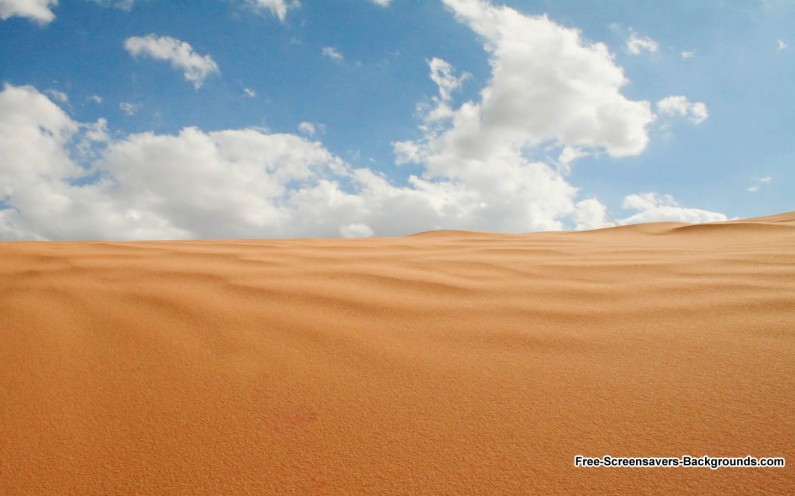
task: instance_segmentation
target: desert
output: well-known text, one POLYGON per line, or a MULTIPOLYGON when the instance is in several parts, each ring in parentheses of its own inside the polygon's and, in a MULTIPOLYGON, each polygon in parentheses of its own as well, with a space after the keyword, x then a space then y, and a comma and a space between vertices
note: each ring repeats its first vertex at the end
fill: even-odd
POLYGON ((795 213, 709 224, 651 223, 591 231, 520 234, 444 231, 385 238, 114 242, 5 242, 0 247, 0 493, 10 494, 786 494, 795 483, 792 468, 576 468, 573 457, 749 456, 795 458, 795 213))

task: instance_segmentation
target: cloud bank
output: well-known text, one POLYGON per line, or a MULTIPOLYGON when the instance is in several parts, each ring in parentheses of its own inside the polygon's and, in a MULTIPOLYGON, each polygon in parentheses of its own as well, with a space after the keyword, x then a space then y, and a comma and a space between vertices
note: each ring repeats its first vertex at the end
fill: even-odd
MULTIPOLYGON (((328 150, 312 136, 321 129, 307 122, 299 126, 303 135, 267 132, 253 128, 207 131, 188 126, 175 134, 138 133, 114 138, 102 119, 95 123, 77 123, 57 104, 33 86, 7 86, 0 92, 0 239, 120 239, 242 238, 401 235, 438 228, 522 232, 576 227, 583 229, 650 220, 723 221, 725 216, 679 206, 673 198, 657 193, 628 195, 623 206, 635 213, 624 219, 613 218, 598 198, 581 198, 577 188, 567 181, 567 168, 576 159, 589 154, 606 154, 618 158, 642 153, 648 142, 647 128, 654 119, 649 101, 633 101, 621 95, 627 81, 604 44, 585 42, 577 31, 480 0, 444 0, 457 19, 478 33, 489 56, 493 74, 475 101, 456 102, 457 92, 470 78, 440 57, 428 61, 429 76, 439 92, 421 105, 418 138, 394 143, 396 162, 418 164, 421 172, 401 184, 367 168, 355 168, 328 150)), ((151 36, 133 43, 132 51, 171 62, 186 71, 186 79, 200 83, 206 73, 196 68, 212 60, 195 54, 187 43, 151 36), (190 67, 200 72, 191 79, 190 67)), ((657 110, 678 109, 681 100, 659 106, 657 110)))
POLYGON ((625 219, 619 223, 628 224, 655 222, 683 222, 690 223, 719 222, 728 220, 724 214, 697 209, 681 207, 670 195, 662 195, 655 193, 631 194, 624 198, 623 208, 639 212, 625 219))

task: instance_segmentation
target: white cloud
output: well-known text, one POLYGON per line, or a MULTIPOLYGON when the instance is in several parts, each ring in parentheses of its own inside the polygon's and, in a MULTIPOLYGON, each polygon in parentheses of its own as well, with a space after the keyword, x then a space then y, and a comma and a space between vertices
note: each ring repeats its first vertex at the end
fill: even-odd
POLYGON ((444 101, 449 101, 451 97, 452 92, 462 87, 464 81, 471 76, 467 73, 457 77, 453 73, 453 67, 447 62, 438 58, 433 58, 429 63, 431 74, 430 76, 433 82, 437 84, 440 94, 440 98, 444 101))
POLYGON ((720 222, 728 220, 727 216, 721 213, 697 209, 681 207, 670 195, 662 195, 652 192, 627 195, 623 202, 623 208, 638 211, 638 213, 620 220, 619 224, 631 224, 651 222, 678 222, 691 223, 720 222))
POLYGON ((47 24, 55 19, 55 14, 50 10, 58 4, 58 0, 0 0, 0 19, 5 20, 12 17, 20 17, 27 18, 40 24, 47 24))
MULTIPOLYGON (((513 230, 558 226, 540 221, 532 225, 512 217, 512 211, 537 193, 526 189, 536 187, 543 200, 549 183, 567 191, 571 188, 542 166, 532 166, 529 171, 511 170, 515 177, 505 177, 505 196, 496 196, 491 188, 444 178, 433 181, 412 177, 407 186, 396 186, 369 169, 355 169, 314 142, 290 134, 270 134, 253 128, 208 132, 188 127, 175 135, 135 134, 111 141, 102 121, 87 127, 74 121, 47 97, 30 87, 7 87, 0 96, 0 152, 9 159, 0 163, 0 182, 6 189, 4 203, 11 207, 0 211, 0 239, 103 239, 344 236, 404 234, 441 227, 513 230), (85 128, 95 133, 91 139, 108 140, 96 160, 81 168, 67 151, 85 128), (100 180, 76 187, 75 181, 98 175, 100 180), (513 187, 511 179, 529 177, 513 187)), ((484 172, 483 181, 496 181, 484 172)), ((543 214, 543 205, 531 206, 543 214)))
MULTIPOLYGON (((424 121, 420 128, 428 137, 444 130, 455 113, 451 107, 452 94, 463 86, 464 81, 471 77, 467 72, 457 76, 452 65, 440 58, 432 58, 428 63, 430 70, 430 78, 437 86, 440 95, 431 98, 432 105, 427 102, 420 103, 417 107, 417 111, 424 121)), ((403 142, 394 144, 398 152, 399 162, 421 162, 421 157, 417 156, 412 159, 404 159, 414 152, 420 152, 420 147, 417 143, 403 142)))
POLYGON ((49 89, 44 92, 54 100, 60 103, 67 103, 69 99, 67 95, 63 92, 53 89, 49 89))
POLYGON ((250 88, 244 88, 243 90, 244 96, 248 97, 249 98, 255 98, 257 95, 256 91, 250 88))
POLYGON ((392 0, 370 0, 374 3, 383 7, 386 7, 390 5, 392 0))
POLYGON ((626 44, 626 51, 633 55, 638 55, 645 51, 652 53, 656 52, 659 47, 658 43, 654 40, 648 37, 642 37, 632 30, 626 44))
POLYGON ((788 47, 787 43, 786 43, 782 40, 778 40, 777 43, 777 48, 779 51, 786 50, 788 47))
POLYGON ((307 121, 299 123, 298 128, 299 132, 306 136, 313 136, 319 132, 325 132, 325 126, 321 124, 322 125, 317 125, 313 123, 307 121))
MULTIPOLYGON (((8 87, 0 96, 0 151, 12 159, 0 163, 0 183, 7 187, 4 203, 11 207, 0 211, 0 239, 101 239, 347 236, 403 234, 442 227, 477 227, 470 214, 479 207, 471 204, 483 196, 471 186, 461 186, 452 181, 430 182, 413 176, 406 187, 396 186, 369 169, 354 169, 318 144, 290 134, 270 134, 253 128, 207 132, 188 127, 175 135, 135 134, 107 142, 98 157, 85 168, 77 165, 67 151, 84 126, 71 120, 58 106, 33 88, 8 87), (100 180, 75 187, 74 181, 98 175, 100 180)), ((93 129, 104 129, 104 122, 98 122, 93 129)))
POLYGON ((142 105, 128 102, 120 102, 119 107, 123 112, 129 116, 133 115, 139 111, 142 105))
POLYGON ((584 150, 569 146, 564 146, 557 158, 557 164, 558 168, 562 173, 567 174, 571 171, 572 163, 576 160, 588 156, 588 153, 584 150))
POLYGON ((120 9, 126 11, 131 11, 134 5, 135 0, 88 0, 104 7, 111 7, 120 9))
MULTIPOLYGON (((604 45, 584 43, 577 31, 559 26, 545 17, 528 17, 512 9, 474 0, 445 0, 454 13, 483 38, 493 71, 478 100, 454 106, 452 95, 466 78, 441 58, 429 60, 429 75, 440 91, 423 110, 422 139, 394 144, 398 160, 419 162, 422 172, 398 186, 371 169, 353 167, 311 139, 250 128, 206 132, 190 126, 171 136, 149 132, 124 136, 107 132, 104 120, 90 125, 76 122, 36 88, 7 86, 0 96, 0 156, 11 158, 0 162, 0 183, 6 187, 0 218, 0 239, 80 239, 205 238, 399 235, 440 228, 521 232, 568 227, 591 228, 613 224, 603 204, 594 198, 580 199, 561 171, 528 156, 547 155, 568 163, 587 153, 604 153, 616 157, 640 154, 648 142, 646 128, 653 118, 648 101, 630 101, 619 92, 627 80, 604 45), (70 151, 86 141, 90 159, 80 161, 70 151)), ((653 216, 655 211, 704 212, 673 205, 664 197, 633 216, 653 216)))
POLYGON ((656 105, 659 112, 664 115, 673 116, 677 115, 688 118, 692 123, 697 125, 706 120, 709 116, 707 106, 702 102, 691 103, 685 96, 670 96, 658 101, 656 105))
POLYGON ((577 230, 590 229, 597 229, 615 226, 615 222, 610 219, 605 206, 601 202, 594 198, 590 198, 577 203, 573 218, 575 222, 575 227, 577 230))
POLYGON ((285 20, 288 10, 300 7, 300 2, 297 0, 246 0, 246 4, 251 8, 256 11, 268 10, 282 22, 285 20))
POLYGON ((168 36, 158 36, 152 34, 142 37, 130 37, 125 42, 125 48, 133 57, 149 57, 155 60, 166 61, 170 63, 172 67, 182 70, 185 79, 191 82, 197 89, 202 86, 205 78, 211 74, 219 72, 219 68, 210 55, 198 55, 188 43, 168 36))
POLYGON ((253 128, 207 132, 187 127, 174 136, 143 133, 108 141, 97 158, 84 168, 78 165, 68 151, 83 129, 95 132, 91 139, 107 139, 104 121, 89 126, 76 123, 52 101, 31 87, 7 87, 0 95, 0 153, 7 158, 0 162, 0 183, 5 186, 4 203, 12 208, 0 209, 0 239, 108 239, 339 236, 407 233, 447 225, 447 204, 461 195, 448 185, 434 185, 415 178, 413 187, 397 187, 367 169, 354 169, 319 145, 291 134, 270 134, 253 128), (99 175, 100 180, 79 186, 74 185, 75 181, 99 175))
POLYGON ((97 104, 101 104, 103 102, 103 98, 101 96, 97 95, 92 95, 88 97, 88 101, 89 100, 97 104))
POLYGON ((107 119, 101 118, 95 123, 84 125, 83 126, 85 133, 85 140, 88 142, 109 142, 110 138, 107 127, 107 119))
POLYGON ((336 48, 331 46, 327 46, 322 49, 322 54, 327 57, 333 60, 339 61, 344 59, 343 55, 336 48))
POLYGON ((507 6, 495 6, 483 0, 444 0, 458 17, 483 37, 492 67, 492 81, 481 91, 481 102, 465 104, 458 110, 451 140, 461 141, 470 139, 469 133, 478 133, 476 144, 483 147, 536 145, 550 141, 560 145, 601 148, 613 156, 637 155, 643 151, 648 141, 646 126, 654 119, 648 102, 627 100, 619 91, 628 82, 621 68, 616 65, 606 46, 601 43, 589 44, 583 41, 578 31, 558 25, 545 16, 526 16, 507 6))
POLYGON ((84 212, 70 211, 73 187, 69 185, 69 180, 83 176, 86 172, 73 163, 66 149, 79 132, 80 126, 43 94, 28 86, 15 87, 6 84, 0 96, 0 182, 3 186, 4 203, 12 207, 0 211, 0 239, 45 239, 50 237, 48 230, 51 220, 47 218, 57 212, 56 216, 73 214, 77 218, 84 214, 87 221, 91 216, 91 207, 84 212))
MULTIPOLYGON (((315 227, 312 223, 328 223, 315 231, 319 235, 338 236, 343 225, 364 222, 353 215, 357 209, 352 206, 347 220, 333 225, 336 209, 328 207, 329 214, 317 220, 301 215, 302 203, 290 204, 295 193, 287 185, 301 182, 303 195, 316 195, 324 205, 331 203, 334 196, 344 203, 345 194, 331 176, 350 173, 344 164, 319 145, 291 135, 268 134, 251 129, 206 133, 194 128, 186 128, 175 136, 144 133, 109 142, 99 158, 86 168, 77 165, 67 151, 83 127, 69 118, 58 106, 33 88, 7 86, 0 94, 0 152, 4 158, 0 165, 0 182, 5 188, 5 203, 13 208, 0 210, 0 239, 164 238, 262 236, 296 236, 315 227), (76 187, 74 181, 99 173, 100 181, 76 187)), ((99 122, 89 130, 92 139, 105 139, 104 122, 99 122)))
POLYGON ((728 220, 727 216, 721 213, 698 209, 686 208, 679 205, 673 197, 652 192, 628 195, 624 198, 622 206, 625 209, 637 212, 625 218, 614 219, 610 217, 605 206, 596 199, 587 199, 577 203, 577 210, 572 216, 576 224, 576 229, 594 229, 611 227, 619 225, 626 225, 651 222, 674 222, 691 223, 720 222, 728 220))
POLYGON ((353 223, 341 227, 340 231, 340 235, 345 238, 353 238, 370 237, 374 235, 373 231, 370 227, 365 224, 357 223, 353 223))
POLYGON ((695 56, 695 52, 694 50, 691 50, 687 51, 682 51, 681 53, 681 57, 684 59, 689 59, 694 57, 695 56))
POLYGON ((768 184, 772 182, 772 177, 766 176, 757 180, 747 188, 747 191, 754 193, 759 192, 761 188, 768 184))
POLYGON ((649 103, 628 100, 619 92, 626 79, 604 44, 586 44, 577 31, 557 25, 546 17, 526 16, 511 8, 474 0, 445 0, 457 17, 481 35, 490 57, 492 75, 478 102, 466 102, 454 109, 450 107, 450 93, 461 85, 462 77, 456 77, 450 65, 439 59, 431 60, 431 76, 440 88, 435 106, 424 109, 423 139, 393 143, 398 163, 418 163, 426 167, 422 180, 452 188, 462 198, 448 207, 458 209, 471 228, 519 231, 562 228, 564 218, 571 217, 582 227, 600 224, 595 218, 602 207, 595 200, 576 202, 577 191, 560 173, 543 163, 527 159, 525 151, 532 148, 560 148, 560 161, 568 163, 590 151, 602 151, 616 157, 640 154, 648 142, 646 127, 653 119, 649 103))

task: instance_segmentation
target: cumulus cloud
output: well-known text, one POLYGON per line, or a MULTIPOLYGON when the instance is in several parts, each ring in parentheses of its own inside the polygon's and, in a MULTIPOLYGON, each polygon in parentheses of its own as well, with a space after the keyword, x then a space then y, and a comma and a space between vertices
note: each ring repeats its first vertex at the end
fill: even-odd
POLYGON ((42 25, 47 24, 55 19, 55 15, 51 9, 58 5, 58 0, 0 0, 0 19, 5 20, 12 17, 20 17, 27 18, 42 25))
POLYGON ((322 54, 330 59, 340 61, 344 58, 337 48, 331 46, 327 46, 322 49, 322 54))
POLYGON ((83 125, 72 120, 60 107, 34 88, 7 86, 0 94, 0 183, 4 186, 2 203, 10 208, 0 209, 0 239, 110 239, 338 236, 365 236, 373 234, 401 234, 449 225, 448 218, 465 224, 466 193, 449 184, 434 184, 416 178, 406 187, 395 186, 383 177, 367 169, 354 169, 319 144, 291 134, 271 134, 254 128, 208 132, 188 127, 174 135, 140 133, 113 140, 104 132, 105 122, 83 125), (88 127, 96 133, 89 139, 106 140, 96 159, 80 166, 70 152, 75 142, 86 138, 88 127))
POLYGON ((131 37, 126 40, 124 45, 129 54, 135 57, 148 57, 156 60, 169 62, 172 67, 183 71, 184 78, 193 84, 195 88, 201 87, 206 77, 214 73, 219 73, 219 68, 210 55, 198 55, 188 43, 168 36, 159 36, 152 34, 142 37, 131 37))
MULTIPOLYGON (((617 157, 640 154, 648 142, 646 127, 653 119, 649 102, 629 100, 619 92, 627 80, 604 45, 584 43, 577 31, 557 25, 545 17, 533 17, 479 0, 444 0, 450 9, 483 39, 493 72, 477 100, 455 104, 457 93, 467 76, 442 59, 429 59, 429 78, 435 82, 439 92, 422 108, 419 139, 394 143, 397 161, 419 163, 421 172, 398 185, 374 170, 352 167, 318 142, 295 134, 273 133, 253 128, 206 131, 190 126, 174 134, 140 133, 125 136, 107 132, 105 121, 85 124, 74 121, 56 103, 34 88, 6 86, 0 96, 0 179, 3 208, 0 212, 0 239, 142 239, 399 235, 441 228, 519 232, 567 228, 594 228, 615 224, 602 203, 593 198, 582 199, 561 170, 533 158, 541 151, 567 164, 588 153, 603 153, 617 157), (92 153, 73 154, 82 145, 92 153)), ((628 219, 665 213, 710 219, 703 211, 683 208, 668 197, 656 195, 643 204, 633 200, 626 204, 639 212, 628 219)))
POLYGON ((640 36, 632 30, 626 44, 626 51, 633 55, 638 55, 645 51, 651 53, 658 51, 659 46, 657 42, 649 37, 640 36))
POLYGON ((281 22, 285 21, 288 10, 299 7, 301 3, 297 0, 246 0, 247 5, 254 10, 259 12, 267 10, 273 15, 277 17, 281 22))
MULTIPOLYGON (((83 216, 87 219, 93 218, 93 207, 83 204, 84 210, 78 211, 73 210, 73 189, 69 181, 84 175, 85 171, 73 163, 66 148, 79 133, 81 127, 47 97, 31 87, 15 87, 6 85, 0 95, 0 180, 3 203, 11 207, 0 211, 0 239, 51 239, 49 216, 60 210, 59 215, 74 215, 75 219, 67 223, 71 227, 83 216)), ((68 232, 69 226, 64 226, 66 236, 75 232, 68 232)))
POLYGON ((418 163, 424 166, 423 180, 455 185, 455 189, 468 198, 466 215, 477 228, 514 231, 562 228, 565 217, 580 218, 578 225, 591 227, 596 224, 593 214, 603 208, 596 200, 576 202, 577 190, 556 170, 544 163, 528 159, 525 152, 533 148, 558 148, 565 165, 591 151, 618 157, 640 154, 649 140, 646 128, 653 118, 649 102, 628 100, 619 91, 627 81, 604 44, 586 44, 578 31, 560 26, 544 16, 526 16, 511 8, 477 0, 445 0, 446 4, 459 19, 480 35, 489 54, 492 73, 489 83, 480 93, 480 100, 465 102, 456 108, 452 108, 451 93, 460 86, 464 76, 456 76, 450 64, 440 59, 430 61, 431 76, 439 88, 439 96, 426 109, 421 129, 424 135, 421 139, 393 143, 398 163, 418 163))
POLYGON ((681 207, 670 195, 662 195, 652 192, 627 195, 623 202, 623 208, 637 211, 637 213, 618 222, 622 224, 631 224, 651 222, 681 222, 690 223, 719 222, 728 220, 727 216, 721 213, 697 209, 681 207))
MULTIPOLYGON (((504 168, 513 176, 505 178, 504 186, 486 185, 449 178, 430 180, 412 176, 406 186, 397 186, 375 171, 353 168, 319 144, 291 134, 268 133, 254 128, 208 132, 188 127, 173 135, 142 133, 111 139, 104 121, 88 124, 76 123, 56 104, 34 88, 7 86, 0 94, 0 180, 5 208, 0 211, 0 239, 114 239, 339 236, 395 235, 440 228, 473 228, 511 231, 558 227, 543 220, 561 207, 553 203, 561 194, 548 191, 560 189, 567 194, 573 189, 549 169, 539 165, 524 170, 504 168), (70 153, 82 140, 103 142, 91 161, 82 164, 70 153), (511 214, 536 196, 542 200, 528 208, 538 212, 536 223, 528 223, 528 216, 516 218, 511 214)), ((502 183, 483 170, 482 182, 502 183)))
POLYGON ((255 98, 257 95, 256 91, 250 88, 247 88, 247 87, 243 89, 243 93, 245 97, 251 98, 255 98))
POLYGON ((574 213, 573 218, 575 222, 575 228, 579 230, 587 230, 611 227, 617 224, 610 219, 607 209, 600 201, 594 198, 588 198, 577 203, 577 207, 574 213))
POLYGON ((786 50, 788 47, 787 43, 782 40, 778 40, 777 43, 777 49, 780 51, 786 50))
POLYGON ((706 120, 709 116, 707 106, 702 102, 691 103, 686 96, 670 96, 660 100, 656 104, 659 114, 671 116, 678 116, 685 117, 693 123, 697 125, 706 120))
MULTIPOLYGON (((0 182, 4 187, 4 203, 12 207, 0 211, 0 239, 68 239, 107 238, 118 239, 263 236, 293 236, 301 234, 300 204, 290 206, 294 193, 288 190, 288 184, 303 183, 303 195, 315 194, 320 201, 332 203, 331 196, 344 203, 345 195, 328 176, 349 174, 344 164, 319 145, 291 135, 268 134, 251 129, 206 133, 194 128, 186 128, 176 135, 136 134, 108 143, 98 159, 85 167, 79 166, 69 154, 70 144, 81 137, 83 126, 73 120, 46 96, 31 87, 6 87, 0 94, 0 148, 3 160, 0 164, 0 182), (78 186, 80 180, 97 175, 99 180, 78 186)), ((95 133, 91 139, 108 139, 102 121, 91 127, 95 133)), ((342 223, 316 234, 339 236, 342 223)), ((326 216, 317 222, 329 222, 333 217, 326 216)), ((355 223, 359 219, 349 219, 344 225, 355 223)))
POLYGON ((646 127, 653 119, 649 103, 644 101, 630 101, 619 90, 628 82, 621 68, 616 65, 606 46, 601 43, 586 44, 577 30, 560 26, 544 16, 528 16, 506 6, 495 6, 483 0, 445 0, 445 4, 465 23, 483 38, 492 65, 492 77, 489 85, 481 91, 481 102, 462 105, 457 113, 452 140, 468 140, 471 133, 478 133, 477 146, 492 148, 489 143, 502 147, 510 144, 516 146, 536 145, 549 141, 561 145, 601 148, 612 156, 637 155, 643 151, 648 141, 646 127))
POLYGON ((383 7, 386 7, 390 5, 392 0, 370 0, 374 3, 383 7))

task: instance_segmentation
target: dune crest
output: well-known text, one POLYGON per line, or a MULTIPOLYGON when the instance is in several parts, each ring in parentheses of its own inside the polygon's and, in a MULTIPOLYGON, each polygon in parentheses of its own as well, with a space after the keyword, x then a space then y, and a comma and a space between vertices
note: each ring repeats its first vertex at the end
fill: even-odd
POLYGON ((148 242, 21 242, 0 244, 0 494, 739 494, 786 494, 795 484, 795 288, 795 212, 755 219, 703 225, 651 224, 594 231, 513 235, 443 231, 399 238, 148 242), (605 456, 781 456, 791 463, 785 469, 574 469, 574 455, 605 456))

